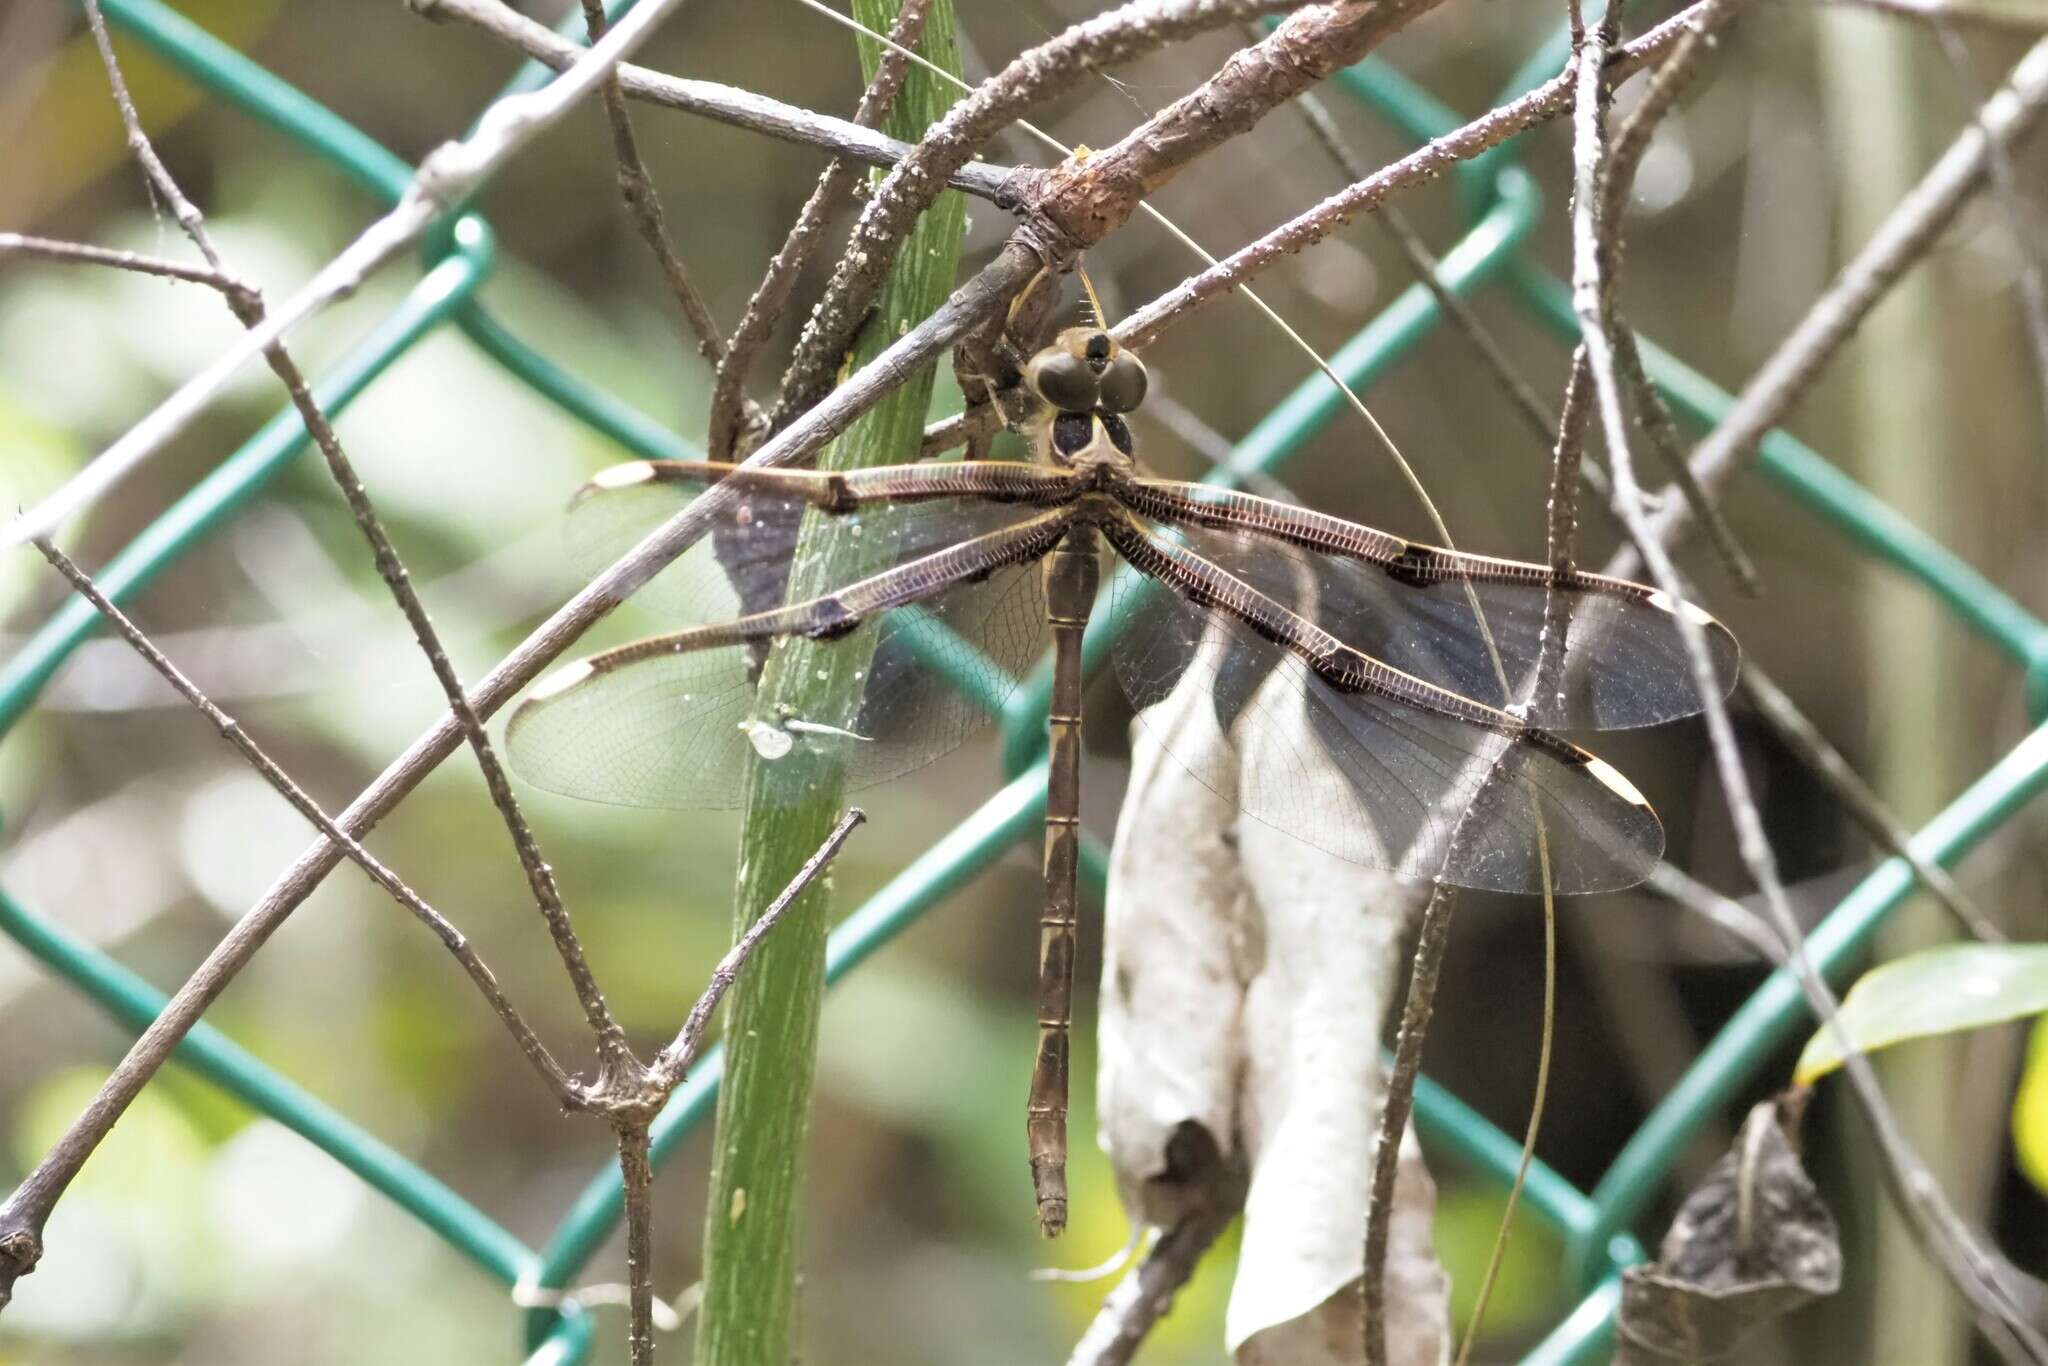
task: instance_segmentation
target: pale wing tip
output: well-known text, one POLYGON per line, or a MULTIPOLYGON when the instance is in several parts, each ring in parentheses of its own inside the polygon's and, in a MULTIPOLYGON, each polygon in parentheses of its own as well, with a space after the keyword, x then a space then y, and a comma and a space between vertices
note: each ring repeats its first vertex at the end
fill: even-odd
POLYGON ((542 702, 557 696, 582 683, 596 673, 596 667, 588 660, 580 660, 544 676, 536 685, 525 700, 527 704, 542 702))
POLYGON ((653 461, 637 460, 623 463, 609 467, 591 478, 584 487, 588 489, 614 489, 630 487, 653 481, 657 476, 657 470, 653 461))
POLYGON ((1715 660, 1723 675, 1722 681, 1724 694, 1733 688, 1740 665, 1740 645, 1733 633, 1713 615, 1689 600, 1676 598, 1660 589, 1651 589, 1647 599, 1651 606, 1697 625, 1727 658, 1715 660))
POLYGON ((1615 795, 1633 806, 1649 810, 1650 804, 1633 784, 1617 769, 1597 756, 1586 755, 1585 766, 1587 772, 1615 795))

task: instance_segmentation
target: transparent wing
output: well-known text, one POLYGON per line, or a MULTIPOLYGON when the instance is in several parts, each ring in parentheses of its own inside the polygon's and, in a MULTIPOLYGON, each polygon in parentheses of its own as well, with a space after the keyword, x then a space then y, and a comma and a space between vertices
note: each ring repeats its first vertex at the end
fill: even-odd
POLYGON ((716 483, 728 483, 733 496, 708 535, 633 593, 634 601, 674 620, 692 625, 723 621, 782 603, 804 510, 838 501, 848 518, 884 519, 877 531, 899 543, 898 561, 1011 524, 1032 507, 1063 498, 1068 481, 1040 467, 1012 462, 931 462, 833 475, 811 470, 743 469, 708 462, 634 461, 606 469, 573 496, 564 525, 568 556, 579 573, 593 577, 716 483))
POLYGON ((1236 801, 1245 814, 1349 860, 1420 879, 1441 878, 1459 886, 1528 893, 1542 890, 1538 821, 1547 842, 1552 885, 1560 894, 1612 890, 1642 881, 1661 854, 1664 834, 1655 814, 1622 776, 1605 763, 1541 730, 1481 722, 1428 709, 1372 688, 1333 685, 1322 670, 1269 630, 1252 630, 1235 612, 1199 604, 1160 583, 1118 575, 1116 591, 1131 619, 1114 652, 1118 676, 1144 724, 1155 725, 1149 708, 1184 688, 1207 692, 1234 751, 1181 754, 1169 726, 1154 730, 1160 744, 1211 789, 1236 801))
MULTIPOLYGON (((1042 649, 1044 611, 1036 561, 1057 537, 1043 508, 975 504, 878 507, 827 519, 819 554, 861 576, 847 588, 762 618, 688 630, 597 655, 544 681, 515 713, 506 733, 513 764, 522 777, 544 788, 592 800, 655 807, 732 807, 743 801, 749 762, 794 762, 807 753, 836 755, 856 788, 916 769, 957 746, 995 711, 1042 649), (792 673, 807 691, 835 700, 773 711, 760 701, 766 678, 781 697, 792 673), (863 598, 863 587, 900 579, 901 591, 863 598), (966 547, 994 544, 1000 552, 979 559, 966 547), (857 626, 831 615, 851 601, 857 626)), ((822 575, 818 566, 798 564, 792 581, 803 586, 822 575)))
MULTIPOLYGON (((1320 513, 1225 490, 1161 481, 1137 481, 1132 504, 1148 516, 1164 516, 1191 549, 1368 655, 1408 673, 1497 708, 1524 699, 1533 680, 1551 575, 1542 565, 1464 554, 1412 543, 1320 513), (1505 673, 1512 695, 1503 696, 1501 674, 1505 673), (1488 632, 1501 668, 1488 648, 1488 632)), ((1558 691, 1532 700, 1529 721, 1559 729, 1623 729, 1661 723, 1701 711, 1678 614, 1687 611, 1702 625, 1723 694, 1735 683, 1740 653, 1731 632, 1700 610, 1638 584, 1581 573, 1556 589, 1559 606, 1568 613, 1567 648, 1558 691)))

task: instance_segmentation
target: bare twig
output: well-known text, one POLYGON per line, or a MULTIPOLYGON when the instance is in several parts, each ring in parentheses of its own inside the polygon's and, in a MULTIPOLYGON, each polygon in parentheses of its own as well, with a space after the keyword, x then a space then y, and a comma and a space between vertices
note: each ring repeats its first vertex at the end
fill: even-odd
MULTIPOLYGON (((1775 427, 1890 287, 1934 245, 1966 200, 1987 182, 1991 141, 2011 145, 2033 128, 2048 102, 2048 39, 2029 49, 2003 85, 1982 107, 1979 118, 1962 132, 1748 382, 1715 429, 1694 448, 1690 464, 1704 489, 1716 491, 1732 476, 1771 428, 1775 427)), ((1686 524, 1689 510, 1675 501, 1648 517, 1648 530, 1661 543, 1668 543, 1686 524)), ((1607 572, 1626 578, 1641 572, 1639 551, 1627 546, 1610 563, 1607 572)))
MULTIPOLYGON (((268 349, 295 322, 325 306, 416 237, 445 206, 460 202, 494 169, 596 82, 673 0, 646 0, 550 87, 494 105, 468 141, 448 145, 430 157, 397 208, 363 234, 300 291, 105 453, 87 477, 9 528, 17 536, 85 505, 186 423, 246 355, 268 349)), ((342 847, 324 836, 306 851, 220 941, 116 1066, 88 1108, 0 1208, 0 1304, 39 1254, 41 1229, 51 1206, 102 1138, 212 1001, 340 859, 342 847)), ((788 465, 815 450, 981 320, 999 311, 1025 282, 1048 267, 1064 268, 1072 253, 1095 239, 1039 232, 1015 240, 929 318, 889 345, 880 356, 754 452, 748 466, 788 465)), ((485 719, 627 595, 704 534, 732 500, 716 488, 659 527, 566 603, 483 678, 466 700, 476 718, 485 719)), ((1239 65, 1204 87, 1220 120, 1198 136, 1176 137, 1195 116, 1184 102, 1101 162, 1103 171, 1128 177, 1119 191, 1099 191, 1087 185, 1088 169, 1073 166, 1060 182, 1061 194, 1097 207, 1131 201, 1292 93, 1290 82, 1245 82, 1239 65)), ((465 721, 451 712, 401 754, 334 822, 357 840, 463 740, 465 721)), ((1383 33, 1409 11, 1353 4, 1323 13, 1354 22, 1342 32, 1356 40, 1361 27, 1383 33), (1381 21, 1376 29, 1358 19, 1368 7, 1381 21)), ((1113 215, 1081 219, 1083 229, 1122 221, 1113 215)), ((610 1092, 602 1075, 593 1108, 610 1092)))
MULTIPOLYGON (((822 298, 806 323, 771 416, 771 428, 778 428, 827 390, 911 226, 982 144, 1032 106, 1070 87, 1091 72, 1235 20, 1298 6, 1302 0, 1164 0, 1126 5, 1082 22, 1018 57, 949 110, 872 192, 822 298)), ((1129 150, 1129 139, 1101 155, 1104 166, 1088 165, 1078 178, 1050 172, 1037 214, 1047 226, 1075 242, 1094 242, 1121 224, 1150 185, 1126 183, 1120 174, 1145 161, 1161 182, 1211 142, 1167 151, 1157 144, 1129 150), (1086 225, 1065 221, 1078 192, 1102 198, 1086 225), (1121 212, 1101 213, 1110 204, 1121 204, 1121 212)), ((1385 31, 1389 12, 1428 0, 1352 0, 1342 5, 1313 7, 1306 16, 1385 31)), ((1242 95, 1222 106, 1255 119, 1265 112, 1242 95)), ((1154 136, 1173 129, 1171 108, 1147 123, 1154 136)), ((1290 32, 1286 24, 1273 37, 1290 32)))
MULTIPOLYGON (((1424 908, 1378 1130, 1365 1230, 1361 1283, 1363 1354, 1367 1366, 1387 1366, 1385 1270, 1398 1163, 1398 1143, 1410 1117, 1455 902, 1455 891, 1440 878, 1424 908)), ((1589 416, 1587 356, 1576 354, 1564 398, 1554 453, 1547 523, 1547 556, 1556 583, 1575 573, 1576 556, 1578 473, 1589 416)), ((1572 91, 1582 119, 1588 106, 1604 111, 1612 87, 1607 74, 1607 50, 1618 25, 1620 5, 1610 3, 1599 27, 1585 29, 1577 0, 1572 0, 1571 15, 1576 42, 1572 91)), ((1566 651, 1569 615, 1554 592, 1547 589, 1537 671, 1529 699, 1556 688, 1566 651)), ((1501 800, 1501 763, 1490 764, 1474 800, 1458 814, 1445 853, 1446 868, 1456 858, 1469 828, 1501 800)), ((1596 178, 1582 173, 1575 182, 1574 206, 1591 205, 1599 192, 1596 178)), ((1539 826, 1539 847, 1549 896, 1547 840, 1539 826)))
MULTIPOLYGON (((1396 193, 1434 179, 1459 164, 1569 109, 1576 63, 1558 76, 1526 94, 1471 121, 1332 196, 1137 310, 1114 330, 1120 344, 1140 348, 1201 305, 1251 279, 1279 261, 1339 229, 1360 213, 1371 212, 1396 193)), ((1609 84, 1624 80, 1679 39, 1697 4, 1616 52, 1605 73, 1609 84)))
MULTIPOLYGON (((1414 1087, 1420 1072, 1423 1043, 1427 1036, 1457 894, 1453 884, 1438 880, 1423 910, 1388 1081, 1377 1128, 1372 1177, 1365 1220, 1363 1264, 1360 1285, 1365 1366, 1387 1366, 1385 1269, 1391 1228, 1400 1138, 1412 1116, 1414 1087)), ((1451 836, 1447 857, 1456 850, 1469 817, 1461 814, 1451 836)), ((1494 767, 1480 790, 1483 797, 1495 788, 1490 775, 1499 771, 1494 767)), ((1476 800, 1465 809, 1470 812, 1491 803, 1476 800)))
MULTIPOLYGON (((1592 373, 1615 484, 1615 505, 1638 545, 1655 584, 1676 597, 1684 587, 1644 513, 1633 469, 1611 322, 1612 283, 1603 279, 1603 266, 1612 257, 1602 242, 1615 226, 1601 220, 1601 196, 1583 193, 1600 184, 1607 149, 1600 100, 1590 85, 1582 91, 1574 150, 1581 196, 1573 208, 1574 304, 1592 373)), ((2048 1343, 2025 1319, 1897 1125, 1866 1059, 1843 1037, 1852 1083, 1883 1153, 1888 1187, 1930 1256, 1943 1268, 1974 1310, 1984 1336, 2010 1361, 2048 1361, 2048 1343)), ((1781 936, 1792 949, 1790 964, 1808 1000, 1827 1027, 1838 1029, 1836 999, 1806 954, 1750 789, 1701 624, 1689 614, 1676 617, 1705 709, 1706 725, 1742 857, 1760 889, 1781 936)), ((1602 38, 1588 30, 1582 50, 1596 48, 1602 38)))
MULTIPOLYGON (((1986 140, 1991 189, 2010 233, 2017 262, 2021 311, 2033 354, 2037 398, 2044 410, 2043 434, 2048 437, 2048 279, 2044 279, 2039 239, 2007 145, 1993 136, 1986 140)), ((1973 120, 1983 127, 1983 110, 1987 97, 1976 75, 1967 44, 1946 20, 1937 19, 1931 25, 1939 44, 1970 101, 1973 120)), ((2040 20, 2048 26, 2048 15, 2040 20)))
MULTIPOLYGON (((1689 15, 1686 26, 1653 73, 1642 96, 1617 128, 1601 190, 1601 222, 1618 225, 1638 168, 1655 131, 1695 77, 1715 30, 1727 24, 1749 0, 1708 0, 1689 15)), ((1609 299, 1619 371, 1639 424, 1695 517, 1707 528, 1710 543, 1741 592, 1754 597, 1761 588, 1753 565, 1712 498, 1701 487, 1688 466, 1678 428, 1662 396, 1647 376, 1633 330, 1620 319, 1609 299)), ((1601 275, 1610 291, 1621 270, 1624 240, 1618 232, 1609 232, 1603 246, 1611 253, 1601 275)))
POLYGON ((12 233, 0 233, 0 258, 19 256, 71 264, 91 264, 200 284, 229 295, 250 291, 246 283, 214 267, 174 261, 123 250, 12 233))
MULTIPOLYGON (((1383 204, 1370 218, 1401 250, 1415 279, 1428 291, 1440 310, 1478 354, 1541 449, 1551 448, 1555 426, 1529 381, 1516 370, 1501 344, 1467 301, 1444 286, 1438 278, 1438 261, 1403 213, 1391 204, 1383 204)), ((1313 90, 1299 95, 1294 104, 1313 136, 1350 183, 1365 181, 1373 171, 1345 140, 1324 103, 1313 90)), ((1257 34, 1247 27, 1248 37, 1257 34)))
POLYGON ((120 118, 129 151, 139 165, 153 193, 163 198, 181 227, 211 267, 224 274, 220 258, 205 229, 202 215, 169 174, 143 129, 112 46, 112 42, 98 0, 84 0, 84 11, 120 118))
POLYGON ((367 492, 301 374, 279 346, 271 363, 281 377, 370 547, 377 570, 404 615, 474 755, 492 801, 510 837, 527 882, 597 1042, 602 1063, 610 1066, 627 1055, 625 1034, 610 1011, 577 936, 551 870, 523 814, 502 763, 390 539, 377 516, 367 492))
MULTIPOLYGON (((716 366, 725 354, 719 330, 670 238, 661 201, 640 153, 617 70, 603 82, 601 93, 618 166, 618 181, 622 199, 641 237, 654 256, 704 359, 716 366)), ((609 24, 603 0, 582 0, 586 29, 592 44, 600 40, 609 24)))
POLYGON ((1546 832, 1539 821, 1537 831, 1543 874, 1544 967, 1538 1064, 1522 1150, 1485 1268, 1453 1366, 1467 1366, 1504 1258, 1516 1211, 1533 1162, 1547 1101, 1554 1046, 1556 999, 1557 931, 1556 905, 1551 883, 1546 832))
POLYGON ((627 1237, 627 1261, 629 1324, 628 1343, 631 1366, 652 1366, 655 1359, 653 1273, 653 1174, 649 1118, 615 1119, 627 1237))
POLYGON ((1636 420, 1687 506, 1706 529, 1710 546, 1739 591, 1748 596, 1759 596, 1762 589, 1754 564, 1710 493, 1701 486, 1687 460, 1678 425, 1662 395, 1647 373, 1633 328, 1617 318, 1615 333, 1618 372, 1629 396, 1636 420))
MULTIPOLYGON (((1377 1132, 1372 1180, 1366 1216, 1361 1290, 1364 1355, 1368 1366, 1386 1366, 1386 1323, 1385 1272, 1398 1166, 1398 1141, 1409 1120, 1455 902, 1455 888, 1440 879, 1424 907, 1377 1132)), ((1583 357, 1576 356, 1563 401, 1553 456, 1547 524, 1547 553, 1554 583, 1568 581, 1576 571, 1577 500, 1584 444, 1590 409, 1583 357)), ((1568 614, 1557 593, 1547 590, 1537 664, 1529 699, 1557 687, 1566 651, 1568 614)), ((1457 857, 1469 826, 1497 807, 1501 766, 1491 764, 1473 801, 1457 817, 1445 852, 1446 867, 1457 857)), ((1538 1108, 1532 1117, 1524 1152, 1523 1173, 1531 1159, 1545 1084, 1538 1084, 1538 1108)), ((1544 864, 1546 905, 1549 897, 1547 839, 1539 835, 1544 864)), ((1544 1079, 1547 1083, 1548 1049, 1544 1053, 1544 1079)), ((1546 1005, 1545 1032, 1548 1038, 1550 1011, 1546 1005)), ((1546 929, 1547 945, 1555 931, 1546 929)))
MULTIPOLYGON (((1111 331, 1122 345, 1142 348, 1194 311, 1347 224, 1355 214, 1373 212, 1398 193, 1433 180, 1456 166, 1565 111, 1570 105, 1574 66, 1569 66, 1558 77, 1440 137, 1320 203, 1128 315, 1111 331)), ((1709 0, 1696 0, 1695 5, 1620 49, 1607 66, 1607 81, 1618 84, 1670 47, 1684 32, 1687 19, 1709 0)), ((931 424, 920 443, 920 454, 928 456, 966 441, 969 427, 960 415, 931 424)), ((1596 483, 1594 470, 1587 470, 1588 483, 1596 483)))
MULTIPOLYGON (((730 86, 672 76, 625 63, 617 71, 625 95, 795 144, 810 146, 864 164, 887 167, 904 160, 913 147, 849 120, 817 113, 730 86)), ((415 11, 435 20, 456 19, 472 25, 554 70, 565 70, 580 60, 586 49, 496 0, 409 0, 415 11)), ((952 171, 948 184, 1007 208, 1015 199, 1015 184, 1038 173, 974 160, 952 171)))
POLYGON ((1768 724, 1864 830, 1889 853, 1906 861, 1922 884, 1948 910, 1964 933, 1986 942, 2003 942, 2006 937, 1945 869, 1920 855, 1913 846, 1911 835, 1885 805, 1880 797, 1781 689, 1754 661, 1745 661, 1741 682, 1745 694, 1768 724))
POLYGON ((1576 571, 1580 518, 1578 498, 1590 410, 1590 379, 1582 347, 1574 355, 1561 405, 1559 424, 1553 451, 1546 509, 1546 562, 1551 574, 1551 586, 1546 587, 1535 677, 1537 689, 1554 688, 1563 675, 1570 613, 1564 599, 1553 589, 1556 584, 1568 582, 1576 571))
MULTIPOLYGON (((601 1058, 609 1064, 626 1055, 625 1035, 610 1014, 572 926, 551 872, 538 847, 482 723, 468 703, 459 677, 360 479, 305 378, 279 338, 264 348, 264 358, 285 388, 372 551, 375 567, 404 615, 475 755, 489 792, 512 839, 517 855, 598 1043, 601 1058)), ((141 124, 114 56, 97 0, 86 0, 86 6, 130 147, 157 190, 174 206, 177 218, 211 266, 220 271, 223 263, 205 228, 202 212, 184 195, 157 156, 141 124)), ((247 329, 259 328, 264 318, 264 303, 255 291, 245 290, 228 294, 230 306, 247 329)))
POLYGON ((1068 1358, 1068 1366, 1128 1366, 1152 1328, 1170 1309, 1176 1293, 1192 1276, 1201 1259, 1242 1207, 1240 1202, 1198 1208, 1159 1236, 1142 1262, 1125 1276, 1105 1299, 1068 1358))
MULTIPOLYGON (((449 700, 452 713, 471 744, 598 1041, 603 1076, 633 1063, 622 1032, 605 1006, 547 868, 520 813, 506 776, 433 628, 332 429, 278 335, 271 337, 260 350, 284 385, 370 543, 377 568, 400 605, 449 700)), ((259 948, 268 931, 247 941, 241 954, 225 957, 219 948, 123 1060, 129 1075, 118 1084, 111 1077, 98 1098, 0 1209, 0 1307, 10 1298, 13 1278, 31 1269, 39 1256, 42 1226, 78 1168, 119 1118, 136 1089, 160 1066, 199 1013, 259 948), (160 1029, 182 1000, 191 1016, 171 1030, 160 1029)), ((157 194, 170 204, 178 221, 217 274, 229 279, 197 208, 180 190, 147 139, 115 57, 97 0, 86 0, 86 11, 132 151, 157 194)), ((264 306, 255 291, 240 286, 224 291, 232 310, 253 336, 265 328, 264 306)), ((512 1015, 506 1022, 550 1082, 570 1083, 537 1042, 512 1015)), ((460 959, 460 937, 438 917, 429 920, 460 959)), ((471 973, 496 1006, 503 1001, 488 973, 471 973)), ((323 814, 316 823, 329 838, 344 832, 323 814)), ((43 537, 46 555, 59 554, 43 537)))
POLYGON ((12 519, 0 535, 0 549, 46 538, 179 434, 250 359, 266 350, 296 325, 355 290, 369 275, 408 247, 434 220, 478 190, 495 170, 560 118, 646 36, 679 0, 642 0, 606 37, 546 87, 500 99, 485 111, 469 138, 444 144, 426 157, 397 203, 280 306, 186 382, 49 497, 12 519))
MULTIPOLYGON (((709 406, 707 446, 712 460, 731 460, 743 436, 760 434, 767 424, 759 413, 744 421, 744 382, 749 364, 777 321, 811 255, 822 240, 831 217, 852 195, 859 167, 844 157, 829 162, 747 305, 725 355, 718 361, 709 406)), ((879 127, 910 68, 909 58, 892 47, 887 47, 853 115, 854 124, 868 128, 879 127)), ((905 0, 889 35, 891 44, 905 48, 917 43, 931 0, 905 0)))
POLYGON ((1645 886, 1712 924, 1772 965, 1783 965, 1791 951, 1771 923, 1744 904, 1714 890, 1668 862, 1661 862, 1646 881, 1645 886))
POLYGON ((784 889, 748 927, 715 968, 709 982, 675 1039, 659 1053, 652 1066, 654 1074, 670 1090, 680 1084, 698 1053, 709 1018, 747 960, 785 912, 823 872, 853 832, 867 817, 860 807, 849 808, 842 819, 784 889))
MULTIPOLYGON (((5 1307, 15 1279, 33 1266, 41 1251, 41 1230, 54 1203, 117 1119, 227 984, 336 865, 344 851, 324 836, 307 849, 231 929, 182 985, 103 1083, 94 1100, 0 1207, 0 1309, 5 1307)), ((974 324, 1003 305, 1041 266, 1035 253, 1013 245, 953 296, 945 306, 749 458, 748 466, 785 465, 820 446, 974 324)), ((589 583, 480 680, 468 699, 477 716, 486 719, 636 588, 703 535, 730 502, 721 485, 699 498, 589 583)), ((462 743, 463 725, 450 713, 411 745, 335 821, 358 840, 462 743)))
POLYGON ((783 891, 720 960, 674 1041, 645 1067, 633 1060, 599 1088, 617 1137, 623 1188, 623 1206, 627 1229, 629 1348, 633 1366, 654 1366, 653 1234, 650 1126, 686 1074, 687 1066, 695 1059, 710 1018, 748 960, 799 896, 825 869, 866 814, 851 807, 783 891))
POLYGON ((344 851, 379 886, 430 929, 463 967, 529 1060, 565 1106, 577 1106, 580 1091, 505 996, 488 966, 456 927, 360 843, 338 827, 330 816, 226 713, 198 688, 70 558, 49 541, 38 541, 37 548, 153 669, 212 723, 219 732, 290 805, 344 851))

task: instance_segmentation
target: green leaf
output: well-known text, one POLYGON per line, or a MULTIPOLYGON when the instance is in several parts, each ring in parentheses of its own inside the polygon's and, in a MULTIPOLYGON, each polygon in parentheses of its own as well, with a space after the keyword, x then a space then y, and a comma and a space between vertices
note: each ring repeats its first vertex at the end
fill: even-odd
MULTIPOLYGON (((1866 1053, 1903 1040, 1964 1031, 2048 1011, 2048 944, 1966 944, 1947 945, 1905 957, 1872 970, 1854 985, 1841 1005, 1840 1020, 1843 1031, 1866 1053)), ((1842 1064, 1843 1056, 1835 1031, 1824 1027, 1807 1043, 1794 1074, 1795 1083, 1806 1086, 1842 1064)))

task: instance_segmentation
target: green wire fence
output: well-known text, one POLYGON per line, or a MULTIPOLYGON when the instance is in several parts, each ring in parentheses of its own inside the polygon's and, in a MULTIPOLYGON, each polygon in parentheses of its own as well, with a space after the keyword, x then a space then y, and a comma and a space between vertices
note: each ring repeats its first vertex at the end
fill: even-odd
MULTIPOLYGON (((1775 1051, 1808 1022, 1808 1006, 1791 972, 1778 970, 1742 1006, 1628 1143, 1589 1195, 1537 1163, 1525 1188, 1528 1205, 1563 1236, 1584 1278, 1585 1298, 1524 1361, 1552 1366, 1596 1360, 1610 1347, 1622 1269, 1644 1257, 1629 1228, 1656 1192, 1691 1133, 1757 1078, 1775 1051)), ((1920 584, 2022 668, 2034 716, 2042 723, 1914 837, 1917 854, 1952 865, 2048 785, 2048 626, 1798 440, 1774 431, 1761 443, 1760 469, 1796 506, 1920 584)), ((622 1193, 615 1162, 596 1173, 542 1248, 531 1249, 427 1172, 262 1064, 208 1025, 184 1039, 177 1058, 256 1110, 295 1130, 405 1209, 499 1282, 543 1290, 567 1288, 622 1216, 622 1193)), ((383 322, 315 387, 330 414, 345 408, 435 328, 451 322, 489 357, 578 420, 644 458, 690 458, 688 446, 641 412, 565 372, 494 319, 476 298, 496 264, 492 236, 483 218, 464 211, 431 234, 420 279, 383 322)), ((835 929, 828 944, 827 981, 840 980, 1017 843, 1037 836, 1043 816, 1044 673, 1013 690, 999 714, 1005 784, 835 929)), ((101 0, 106 16, 191 80, 301 144, 387 204, 404 191, 413 168, 323 107, 156 0, 101 0)), ((1566 339, 1577 333, 1566 286, 1522 253, 1544 206, 1511 141, 1459 168, 1468 229, 1440 261, 1439 283, 1459 296, 1495 285, 1566 339)), ((309 445, 298 415, 288 407, 103 566, 98 581, 112 599, 126 601, 223 524, 309 445)), ((122 966, 0 890, 0 930, 139 1033, 167 998, 122 966)), ((1877 866, 1816 928, 1806 948, 1823 974, 1839 981, 1879 927, 1916 887, 1909 865, 1894 857, 1877 866)), ((1319 373, 1302 383, 1258 423, 1211 479, 1223 483, 1278 468, 1344 406, 1339 390, 1319 373)), ((71 598, 0 669, 0 735, 23 717, 57 669, 100 623, 87 603, 71 598)), ((1438 324, 1441 312, 1428 290, 1412 285, 1333 356, 1331 365, 1354 389, 1372 386, 1438 324)), ((1426 1143, 1503 1183, 1513 1180, 1521 1146, 1426 1078, 1417 1089, 1417 1116, 1426 1143)), ((1340 74, 1338 84, 1409 138, 1424 142, 1462 121, 1384 63, 1372 59, 1340 74)), ((590 1318, 569 1300, 528 1315, 528 1366, 571 1366, 588 1354, 590 1318)), ((1645 343, 1647 367, 1683 421, 1708 429, 1732 399, 1674 357, 1645 343)), ((656 1163, 712 1111, 724 1064, 713 1047, 661 1115, 653 1134, 656 1163)), ((1511 98, 1557 73, 1569 50, 1561 31, 1531 57, 1505 91, 1511 98)), ((1098 666, 1117 626, 1106 611, 1090 625, 1086 661, 1098 666)), ((1099 900, 1106 870, 1100 844, 1086 849, 1083 874, 1099 900)), ((552 73, 528 62, 507 89, 533 88, 552 73)))

